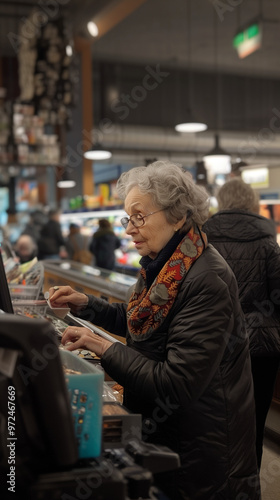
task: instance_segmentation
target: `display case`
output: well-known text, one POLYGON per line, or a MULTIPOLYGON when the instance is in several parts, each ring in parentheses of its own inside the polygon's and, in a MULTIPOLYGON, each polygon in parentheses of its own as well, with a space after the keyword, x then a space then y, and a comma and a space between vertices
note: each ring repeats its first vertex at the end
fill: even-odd
POLYGON ((139 255, 135 250, 133 243, 130 237, 126 233, 119 220, 126 215, 125 211, 122 209, 109 209, 103 208, 103 209, 92 211, 80 211, 64 213, 60 216, 60 220, 63 234, 66 238, 68 236, 70 223, 74 223, 80 226, 82 234, 90 241, 94 233, 98 228, 98 220, 104 218, 108 219, 111 223, 114 231, 121 241, 121 248, 115 251, 116 259, 116 267, 119 271, 135 276, 140 268, 139 261, 141 257, 139 255))
POLYGON ((70 285, 79 292, 91 294, 104 299, 111 303, 114 302, 125 302, 129 293, 130 287, 134 285, 136 281, 136 277, 119 273, 114 271, 109 271, 72 261, 50 260, 44 260, 44 291, 47 291, 51 286, 58 285, 70 285))
MULTIPOLYGON (((58 285, 67 285, 82 293, 94 295, 108 301, 109 303, 118 302, 126 302, 130 293, 130 288, 137 282, 135 277, 101 269, 71 261, 66 261, 44 260, 44 291, 48 291, 51 286, 58 285)), ((117 339, 124 343, 123 336, 112 335, 117 339)))

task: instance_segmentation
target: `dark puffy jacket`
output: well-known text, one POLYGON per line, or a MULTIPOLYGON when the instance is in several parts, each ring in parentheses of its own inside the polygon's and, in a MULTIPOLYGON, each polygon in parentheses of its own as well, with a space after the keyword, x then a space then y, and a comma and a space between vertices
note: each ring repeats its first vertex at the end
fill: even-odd
MULTIPOLYGON (((184 277, 175 302, 165 321, 146 341, 134 341, 127 332, 127 346, 115 342, 102 357, 102 366, 111 377, 125 387, 124 405, 132 411, 143 414, 143 439, 168 446, 181 456, 181 469, 173 479, 172 488, 173 492, 172 499, 185 498, 191 500, 233 500, 244 498, 255 500, 260 498, 255 452, 255 417, 248 342, 238 296, 238 289, 236 280, 230 268, 210 244, 184 277), (178 496, 176 492, 178 486, 184 491, 184 496, 178 496)), ((101 299, 89 297, 89 305, 84 317, 111 332, 120 335, 126 333, 126 305, 121 303, 109 304, 101 299)))
POLYGON ((95 257, 95 262, 96 266, 106 269, 111 270, 114 268, 115 262, 115 249, 120 248, 120 241, 118 237, 114 233, 111 229, 104 228, 99 230, 94 233, 92 240, 90 244, 89 249, 95 257))
POLYGON ((61 227, 59 222, 51 219, 42 227, 41 231, 41 235, 38 242, 39 256, 58 255, 60 250, 60 247, 65 245, 65 241, 63 237, 61 227))
POLYGON ((225 210, 217 213, 210 218, 204 226, 209 240, 226 260, 232 269, 237 279, 241 304, 245 315, 247 329, 249 333, 251 356, 280 356, 280 248, 275 239, 275 227, 273 222, 257 214, 241 210, 225 210))

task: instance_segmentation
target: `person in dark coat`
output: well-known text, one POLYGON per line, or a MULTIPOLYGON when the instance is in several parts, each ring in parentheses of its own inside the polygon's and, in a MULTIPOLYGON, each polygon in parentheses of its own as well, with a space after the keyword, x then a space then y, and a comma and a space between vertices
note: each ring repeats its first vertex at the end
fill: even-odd
POLYGON ((42 211, 38 210, 35 211, 30 213, 29 216, 29 220, 23 230, 21 234, 26 234, 30 236, 34 239, 36 243, 39 241, 41 233, 42 227, 46 224, 48 220, 48 216, 42 211))
POLYGON ((280 360, 280 312, 279 295, 280 273, 280 249, 276 241, 275 226, 272 220, 266 219, 258 214, 258 196, 251 187, 240 179, 232 179, 222 186, 217 195, 219 211, 210 218, 203 227, 209 240, 226 260, 232 269, 237 279, 241 304, 243 310, 245 314, 246 325, 250 340, 250 348, 256 410, 256 445, 258 464, 260 468, 261 464, 265 423, 271 402, 280 360))
POLYGON ((208 217, 209 197, 205 190, 194 183, 190 175, 179 166, 168 162, 157 161, 145 167, 134 168, 122 174, 117 184, 118 195, 125 200, 125 209, 128 215, 121 220, 141 257, 141 270, 128 302, 110 304, 102 299, 77 292, 69 286, 60 286, 58 290, 50 287, 49 294, 53 307, 67 302, 72 312, 115 334, 126 336, 126 343, 112 343, 86 328, 68 327, 63 334, 61 343, 73 342, 67 347, 70 351, 83 346, 96 352, 101 358, 101 364, 110 377, 124 387, 124 405, 133 412, 142 414, 142 433, 144 441, 166 446, 180 455, 181 465, 177 470, 154 475, 155 484, 172 500, 235 500, 243 498, 260 500, 260 490, 255 448, 255 415, 252 376, 250 367, 249 344, 239 299, 236 279, 228 264, 212 246, 208 245, 206 236, 201 229, 208 217))
POLYGON ((121 243, 119 238, 115 234, 110 223, 107 219, 100 219, 98 223, 99 223, 99 227, 97 231, 93 234, 93 237, 89 247, 89 249, 95 258, 95 265, 101 268, 110 270, 114 269, 115 263, 115 250, 120 247, 121 243))
POLYGON ((63 236, 59 220, 61 212, 57 209, 49 211, 49 218, 45 225, 42 227, 38 244, 39 259, 53 259, 66 258, 68 255, 66 249, 66 242, 63 236))

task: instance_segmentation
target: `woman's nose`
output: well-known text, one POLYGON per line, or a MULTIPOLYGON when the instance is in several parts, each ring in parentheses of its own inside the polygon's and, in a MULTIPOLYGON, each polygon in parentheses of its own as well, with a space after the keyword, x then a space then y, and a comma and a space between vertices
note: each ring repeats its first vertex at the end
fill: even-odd
POLYGON ((129 235, 134 233, 139 229, 135 227, 129 219, 129 221, 126 229, 126 233, 129 235))

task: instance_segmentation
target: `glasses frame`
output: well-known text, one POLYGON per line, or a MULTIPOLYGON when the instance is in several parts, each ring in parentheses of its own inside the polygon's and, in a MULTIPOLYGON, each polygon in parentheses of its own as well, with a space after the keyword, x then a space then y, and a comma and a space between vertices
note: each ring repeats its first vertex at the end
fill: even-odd
POLYGON ((135 228, 143 227, 145 225, 145 221, 144 219, 149 216, 162 211, 166 209, 161 209, 156 211, 155 211, 148 214, 144 216, 142 216, 138 214, 133 214, 129 217, 122 217, 120 221, 122 225, 126 230, 130 221, 135 228), (142 220, 140 225, 137 225, 134 223, 132 218, 136 216, 137 217, 141 217, 142 220))

